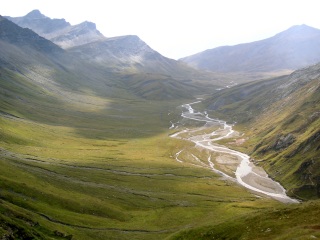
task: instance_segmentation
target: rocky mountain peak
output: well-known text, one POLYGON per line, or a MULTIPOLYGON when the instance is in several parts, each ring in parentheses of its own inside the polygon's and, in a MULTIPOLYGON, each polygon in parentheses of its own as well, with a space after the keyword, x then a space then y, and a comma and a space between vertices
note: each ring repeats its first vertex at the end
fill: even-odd
POLYGON ((86 21, 85 21, 81 23, 80 22, 79 26, 85 28, 92 30, 96 30, 96 24, 92 22, 86 21))
POLYGON ((27 28, 23 28, 19 26, 5 18, 0 17, 0 40, 8 43, 22 47, 28 47, 36 50, 42 52, 49 53, 53 53, 62 52, 63 50, 56 45, 50 41, 40 36, 31 30, 27 28))
POLYGON ((42 14, 39 10, 34 10, 32 11, 25 16, 25 18, 32 19, 36 19, 47 18, 46 16, 42 14))
POLYGON ((47 38, 47 35, 60 30, 69 26, 71 25, 63 19, 52 19, 44 15, 38 10, 34 10, 22 17, 5 17, 8 19, 21 27, 26 28, 28 28, 35 32, 41 36, 47 38))
POLYGON ((108 39, 109 44, 116 46, 116 51, 123 51, 127 53, 125 54, 135 55, 139 55, 149 53, 155 53, 155 51, 148 46, 145 42, 141 40, 138 36, 134 35, 126 35, 124 36, 114 37, 108 39))
POLYGON ((293 26, 286 30, 274 36, 277 38, 284 38, 297 39, 308 38, 318 36, 320 36, 320 30, 309 26, 304 24, 300 25, 297 25, 293 26))
POLYGON ((96 24, 92 22, 86 21, 76 25, 72 25, 64 19, 52 19, 44 15, 38 10, 33 10, 25 16, 21 17, 7 17, 7 18, 21 27, 28 28, 32 30, 41 36, 53 42, 63 48, 68 48, 85 44, 106 38, 96 29, 96 24))
POLYGON ((314 64, 320 61, 320 30, 303 24, 294 26, 269 38, 262 40, 249 43, 214 48, 180 59, 193 67, 217 72, 272 72, 294 70, 314 64))
POLYGON ((305 24, 300 24, 302 25, 295 25, 289 28, 288 30, 284 31, 285 32, 302 32, 309 31, 313 32, 314 31, 318 32, 319 30, 310 26, 309 26, 305 24))

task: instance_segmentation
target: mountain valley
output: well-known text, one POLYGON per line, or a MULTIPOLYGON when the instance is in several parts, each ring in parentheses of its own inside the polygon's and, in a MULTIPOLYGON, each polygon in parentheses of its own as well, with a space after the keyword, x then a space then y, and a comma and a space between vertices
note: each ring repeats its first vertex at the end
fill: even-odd
MULTIPOLYGON (((23 17, 0 17, 0 239, 306 239, 319 238, 320 186, 319 158, 320 100, 320 66, 313 46, 317 44, 318 30, 303 26, 295 27, 277 35, 273 48, 282 48, 291 36, 295 43, 288 57, 293 61, 286 66, 283 59, 270 62, 274 55, 260 55, 261 61, 251 60, 261 67, 247 63, 231 65, 226 52, 219 52, 219 64, 225 68, 209 68, 205 71, 191 67, 189 60, 178 61, 162 56, 136 35, 105 37, 96 28, 94 23, 86 22, 73 26, 63 19, 51 19, 36 10, 23 17), (200 135, 225 133, 226 127, 206 122, 201 118, 225 120, 235 131, 215 141, 216 148, 226 146, 232 150, 248 154, 252 162, 266 171, 271 178, 285 187, 287 195, 296 201, 285 203, 258 192, 246 188, 230 178, 235 173, 225 164, 216 164, 226 156, 218 152, 208 154, 208 149, 185 139, 200 135), (298 63, 293 60, 300 59, 307 47, 308 57, 298 63), (184 114, 187 103, 193 103, 188 115, 184 114), (305 35, 299 39, 300 32, 307 30, 313 37, 305 35), (179 132, 183 138, 174 138, 179 132)), ((235 47, 258 53, 262 49, 261 42, 235 47)))

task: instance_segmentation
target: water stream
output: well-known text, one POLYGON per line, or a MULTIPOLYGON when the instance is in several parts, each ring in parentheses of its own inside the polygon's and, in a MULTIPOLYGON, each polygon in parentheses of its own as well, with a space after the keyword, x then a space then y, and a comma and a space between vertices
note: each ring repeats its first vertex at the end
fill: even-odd
MULTIPOLYGON (((250 161, 250 157, 248 155, 216 143, 215 142, 219 140, 232 137, 235 133, 231 125, 228 124, 224 121, 210 118, 206 112, 198 112, 192 108, 192 105, 201 102, 199 101, 182 105, 182 108, 186 110, 181 113, 182 118, 197 122, 203 122, 203 126, 191 129, 187 128, 171 135, 171 137, 185 140, 193 142, 196 145, 193 147, 201 150, 207 150, 206 159, 201 158, 192 153, 192 150, 184 148, 178 151, 175 155, 175 159, 180 163, 190 163, 196 166, 209 168, 215 172, 232 181, 236 181, 243 186, 257 193, 268 196, 283 202, 292 203, 297 203, 298 201, 287 196, 284 188, 277 182, 271 179, 261 167, 256 166, 250 161)), ((176 129, 181 126, 181 120, 177 123, 171 123, 170 129, 176 129)))

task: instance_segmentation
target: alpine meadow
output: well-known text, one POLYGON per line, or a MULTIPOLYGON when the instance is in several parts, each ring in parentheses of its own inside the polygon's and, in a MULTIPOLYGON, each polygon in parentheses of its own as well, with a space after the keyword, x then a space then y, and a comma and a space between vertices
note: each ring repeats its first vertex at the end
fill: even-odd
POLYGON ((306 25, 295 26, 264 40, 232 46, 222 46, 176 60, 161 55, 136 35, 105 37, 96 27, 95 23, 87 21, 73 26, 64 19, 53 19, 44 15, 37 9, 22 17, 0 16, 0 239, 75 239, 79 240, 98 239, 182 239, 316 239, 320 237, 320 30, 306 25))

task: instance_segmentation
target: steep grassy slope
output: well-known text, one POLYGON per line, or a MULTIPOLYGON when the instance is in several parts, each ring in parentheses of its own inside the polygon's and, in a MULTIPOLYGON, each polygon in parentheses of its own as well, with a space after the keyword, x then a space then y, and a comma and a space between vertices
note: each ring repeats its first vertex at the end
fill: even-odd
MULTIPOLYGON (((77 58, 94 64, 104 68, 108 68, 108 71, 114 73, 123 75, 126 74, 126 78, 133 76, 134 78, 145 79, 149 76, 150 80, 154 81, 157 78, 164 81, 170 81, 173 85, 181 84, 181 88, 185 90, 188 84, 192 84, 197 86, 202 87, 200 93, 207 90, 208 85, 212 89, 227 85, 229 84, 231 77, 213 73, 199 71, 190 67, 183 63, 163 56, 159 53, 151 48, 137 36, 133 35, 129 35, 127 36, 123 36, 110 38, 100 41, 96 41, 69 49, 67 51, 77 58)), ((174 90, 179 94, 181 94, 178 87, 174 90)), ((146 86, 148 86, 150 82, 146 81, 146 86)))
POLYGON ((258 211, 262 208, 280 205, 271 200, 260 199, 233 183, 221 181, 220 177, 208 170, 182 165, 174 160, 173 154, 186 143, 168 137, 168 130, 170 119, 178 117, 179 112, 172 111, 182 102, 151 101, 132 99, 107 99, 78 92, 78 98, 73 98, 75 93, 69 91, 70 99, 56 98, 55 93, 50 92, 29 83, 24 76, 1 69, 1 83, 6 93, 1 95, 0 133, 1 199, 0 230, 1 236, 9 236, 16 238, 26 236, 41 239, 69 239, 73 236, 76 239, 162 239, 179 230, 210 223, 214 224, 241 214, 258 211))
POLYGON ((5 35, 1 35, 0 48, 0 190, 0 237, 6 239, 32 238, 46 239, 162 239, 179 230, 211 223, 217 223, 238 215, 245 214, 280 204, 270 199, 260 199, 234 183, 222 181, 219 176, 206 169, 196 168, 176 162, 173 155, 187 143, 169 138, 170 120, 178 118, 180 113, 176 106, 193 99, 190 93, 198 89, 189 83, 180 83, 172 79, 137 72, 131 76, 121 72, 116 73, 91 63, 80 61, 46 40, 28 30, 26 39, 23 31, 6 20, 2 20, 0 24, 10 24, 17 32, 8 40, 5 35), (54 52, 46 53, 52 46, 59 50, 54 52), (40 40, 40 49, 36 42, 32 42, 33 37, 40 40), (161 100, 148 100, 144 98, 156 98, 161 100), (12 40, 19 40, 18 44, 13 44, 12 40))
POLYGON ((304 240, 305 239, 316 239, 320 237, 319 228, 320 227, 318 215, 320 207, 319 201, 305 203, 299 206, 282 207, 275 209, 263 211, 259 213, 242 216, 220 224, 200 228, 179 233, 173 236, 171 239, 190 240, 195 239, 203 240, 212 239, 216 239, 221 240, 226 239, 230 240, 249 239, 259 239, 264 240, 275 239, 279 240, 294 239, 304 240))
MULTIPOLYGON (((135 78, 145 79, 146 74, 151 76, 150 81, 145 83, 147 90, 161 85, 161 82, 170 81, 169 85, 181 85, 177 88, 172 89, 180 96, 184 91, 188 96, 193 89, 188 89, 187 84, 191 82, 197 82, 197 85, 205 85, 198 93, 206 90, 208 86, 212 87, 212 85, 221 86, 228 85, 232 76, 224 76, 220 74, 206 73, 189 67, 185 64, 165 57, 152 49, 137 36, 124 36, 109 38, 104 37, 96 28, 95 24, 90 22, 84 22, 78 25, 72 26, 63 19, 51 19, 41 14, 39 10, 35 10, 23 17, 5 17, 21 27, 32 29, 34 32, 64 48, 72 48, 67 51, 73 55, 66 58, 65 54, 57 60, 65 67, 71 65, 73 69, 75 64, 79 65, 78 59, 83 59, 87 65, 93 65, 93 67, 81 66, 77 69, 79 76, 84 75, 88 72, 93 73, 92 70, 96 70, 104 72, 105 78, 123 78, 128 79, 131 75, 135 78)), ((143 94, 143 97, 147 97, 152 94, 158 99, 164 99, 168 96, 165 88, 166 95, 162 96, 158 93, 143 94)), ((125 82, 124 85, 127 89, 131 89, 130 83, 125 82)), ((172 93, 168 98, 175 98, 172 93)), ((98 80, 103 82, 103 78, 98 80)), ((96 78, 94 75, 91 80, 96 78)))
MULTIPOLYGON (((64 66, 79 64, 78 58, 84 59, 87 65, 94 65, 93 69, 99 69, 98 72, 104 71, 105 78, 118 78, 122 79, 122 75, 126 80, 132 76, 144 79, 146 75, 157 75, 150 78, 151 82, 147 82, 144 92, 151 88, 161 85, 162 80, 166 81, 170 80, 169 85, 176 85, 179 83, 189 84, 190 83, 199 87, 202 86, 198 93, 208 92, 208 88, 212 89, 234 84, 235 78, 237 83, 241 83, 281 74, 279 72, 273 73, 230 73, 206 72, 197 70, 188 66, 187 64, 167 58, 152 49, 138 37, 134 35, 106 38, 97 30, 94 23, 86 22, 73 26, 63 19, 51 19, 41 14, 37 9, 22 17, 6 17, 20 26, 30 28, 41 36, 52 41, 72 53, 73 57, 65 59, 65 57, 60 58, 59 62, 64 66)), ((182 85, 174 89, 180 96, 184 91, 188 96, 193 89, 188 89, 187 85, 182 85)), ((82 66, 77 69, 80 77, 88 72, 93 73, 87 66, 82 66)), ((148 98, 148 95, 152 95, 157 96, 157 99, 166 99, 166 94, 163 96, 157 92, 150 92, 143 96, 148 98)), ((124 86, 130 89, 132 88, 126 81, 124 86)), ((88 76, 92 80, 98 78, 88 76)), ((175 98, 171 93, 170 98, 175 98)), ((98 80, 95 84, 99 84, 98 80)))
POLYGON ((100 49, 90 50, 90 45, 87 53, 85 47, 73 49, 67 52, 28 29, 24 29, 2 17, 0 23, 1 31, 0 38, 1 50, 0 60, 2 66, 12 70, 19 69, 19 74, 26 76, 32 82, 37 85, 43 85, 61 96, 64 88, 70 91, 96 94, 102 97, 140 98, 161 100, 170 99, 189 98, 193 95, 202 93, 210 86, 213 90, 216 85, 225 85, 218 77, 211 78, 211 74, 203 74, 176 61, 165 58, 149 47, 137 37, 124 37, 119 40, 110 40, 111 45, 100 42, 93 44, 100 49), (95 59, 96 53, 103 61, 95 59), (132 60, 140 57, 141 61, 132 60), (205 79, 205 84, 200 82, 205 79), (133 67, 138 64, 139 68, 133 67))
MULTIPOLYGON (((203 88, 193 85, 193 81, 179 82, 176 78, 143 72, 133 72, 110 71, 110 67, 80 60, 61 49, 48 55, 46 49, 53 44, 41 38, 41 48, 32 44, 31 37, 20 38, 22 44, 12 44, 11 40, 1 38, 0 45, 0 232, 1 239, 167 239, 186 230, 215 226, 228 230, 233 226, 239 226, 238 236, 245 226, 242 222, 243 217, 247 217, 246 223, 250 224, 262 216, 268 217, 263 227, 277 226, 273 211, 278 208, 284 213, 283 204, 271 199, 259 197, 233 182, 228 181, 206 168, 200 168, 177 162, 173 155, 191 143, 169 138, 170 121, 179 119, 182 110, 176 107, 187 101, 193 101, 194 94, 203 88)), ((312 219, 309 225, 301 224, 311 231, 302 231, 301 236, 317 235, 313 232, 318 227, 312 219)), ((286 219, 281 229, 289 229, 294 222, 286 219)), ((308 205, 302 205, 297 212, 307 209, 308 205)), ((38 37, 28 30, 28 36, 38 37)), ((23 36, 17 28, 18 34, 12 37, 23 36)), ((314 215, 319 213, 316 208, 314 215)))
MULTIPOLYGON (((282 204, 269 199, 258 198, 233 182, 224 181, 210 170, 182 164, 175 161, 173 155, 187 143, 167 137, 170 120, 178 118, 180 113, 176 108, 183 100, 169 102, 114 98, 107 99, 81 92, 66 92, 70 98, 56 97, 54 92, 47 91, 29 83, 24 76, 2 69, 0 81, 7 94, 1 94, 0 137, 0 163, 1 167, 0 182, 0 235, 14 238, 31 237, 42 239, 163 239, 175 236, 185 236, 184 230, 197 229, 186 235, 190 240, 195 236, 220 236, 224 233, 239 237, 248 224, 258 223, 257 219, 267 219, 256 226, 266 230, 270 228, 277 233, 293 228, 291 224, 297 224, 294 212, 304 211, 309 214, 311 208, 305 205, 293 210, 282 209, 282 204), (208 231, 204 226, 214 226, 215 232, 221 235, 212 235, 212 230, 208 231), (279 216, 285 216, 283 225, 276 225, 279 216)), ((299 232, 301 236, 317 235, 317 222, 309 215, 310 221, 306 225, 303 220, 289 235, 299 232)), ((260 236, 264 234, 254 230, 250 236, 260 236)), ((266 236, 273 237, 273 233, 266 232, 266 236)), ((313 207, 313 215, 319 214, 313 207)))
POLYGON ((319 166, 320 162, 319 157, 319 135, 320 123, 319 119, 320 105, 320 65, 315 65, 308 68, 297 71, 288 76, 245 85, 222 91, 207 101, 209 107, 230 120, 240 122, 241 125, 246 127, 245 131, 249 138, 243 146, 250 149, 251 156, 256 159, 257 164, 262 165, 269 173, 274 178, 278 180, 288 189, 290 194, 303 199, 315 198, 319 197, 319 166))
POLYGON ((30 47, 39 51, 54 54, 52 53, 62 52, 63 50, 53 43, 40 36, 36 34, 31 30, 26 28, 22 28, 11 22, 1 16, 0 17, 0 39, 3 41, 9 42, 14 45, 26 47, 30 47))

